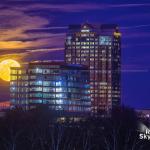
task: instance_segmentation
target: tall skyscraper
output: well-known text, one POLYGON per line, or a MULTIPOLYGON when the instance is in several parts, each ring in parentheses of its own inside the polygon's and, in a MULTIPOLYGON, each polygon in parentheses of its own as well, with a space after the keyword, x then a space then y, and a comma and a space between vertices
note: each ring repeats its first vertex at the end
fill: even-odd
POLYGON ((90 113, 91 105, 90 96, 89 73, 87 67, 80 65, 68 65, 61 61, 34 61, 36 62, 31 62, 24 68, 19 68, 15 67, 11 68, 11 80, 10 84, 11 98, 11 103, 13 107, 20 107, 26 110, 35 108, 37 105, 46 104, 48 105, 50 109, 59 112, 63 115, 63 114, 72 116, 73 115, 78 116, 86 114, 86 115, 90 113))
POLYGON ((81 64, 89 66, 90 76, 90 82, 91 90, 90 88, 91 95, 92 109, 93 113, 97 113, 98 111, 107 112, 115 106, 119 105, 121 101, 121 34, 118 29, 117 25, 108 24, 96 25, 86 23, 81 25, 70 25, 69 30, 66 37, 65 48, 65 62, 69 64, 81 64))

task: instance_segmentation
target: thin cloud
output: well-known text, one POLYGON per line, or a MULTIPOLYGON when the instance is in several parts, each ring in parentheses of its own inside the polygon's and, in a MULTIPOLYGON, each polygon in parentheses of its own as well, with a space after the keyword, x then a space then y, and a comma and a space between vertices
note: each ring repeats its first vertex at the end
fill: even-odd
POLYGON ((59 48, 55 48, 43 49, 29 50, 26 51, 28 52, 35 53, 40 52, 44 52, 57 51, 63 50, 65 49, 61 47, 59 48))
POLYGON ((50 27, 38 28, 34 28, 31 30, 48 30, 61 29, 67 29, 69 27, 67 26, 63 26, 57 27, 58 26, 54 27, 50 27))
POLYGON ((122 30, 126 29, 124 30, 129 29, 142 28, 146 27, 150 27, 150 24, 143 24, 139 25, 131 26, 121 27, 122 30))
MULTIPOLYGON (((146 32, 142 31, 138 31, 134 32, 135 31, 129 32, 127 30, 125 34, 123 31, 123 38, 126 39, 134 39, 132 38, 136 39, 134 38, 141 38, 139 39, 144 38, 146 38, 144 39, 150 38, 150 33, 145 31, 146 32)), ((144 44, 145 44, 145 43, 144 42, 144 44)))
POLYGON ((58 47, 60 48, 47 48, 43 49, 45 48, 30 50, 22 50, 22 51, 18 53, 16 49, 16 52, 11 53, 7 54, 1 54, 0 61, 0 62, 6 59, 11 59, 9 58, 19 61, 24 60, 28 58, 29 57, 33 57, 34 60, 34 56, 36 59, 36 56, 41 55, 41 54, 44 55, 44 53, 48 53, 57 51, 61 51, 65 49, 62 47, 58 47), (31 55, 34 54, 36 55, 31 55))
POLYGON ((80 12, 92 10, 108 9, 111 8, 126 8, 143 7, 149 7, 150 5, 150 3, 142 4, 144 3, 134 4, 113 4, 97 3, 87 3, 71 4, 47 4, 49 3, 45 4, 40 3, 36 4, 28 5, 27 7, 21 8, 17 8, 19 9, 23 9, 25 11, 35 10, 42 9, 52 11, 70 12, 80 12))
POLYGON ((53 27, 55 26, 50 27, 50 24, 52 20, 52 16, 51 18, 49 14, 49 19, 43 17, 38 15, 39 14, 33 13, 31 16, 29 12, 32 12, 40 10, 47 11, 47 10, 55 12, 60 12, 58 11, 67 12, 80 12, 84 11, 106 9, 110 8, 135 7, 145 6, 144 7, 150 6, 150 4, 122 4, 112 5, 87 3, 75 4, 55 4, 46 3, 48 4, 40 3, 37 4, 33 3, 28 3, 25 5, 21 5, 21 3, 15 5, 11 5, 11 7, 8 3, 6 4, 0 5, 3 9, 1 9, 0 14, 1 23, 0 26, 0 38, 1 44, 0 42, 1 49, 14 49, 19 48, 17 49, 35 48, 39 48, 43 46, 47 47, 51 45, 55 47, 54 43, 56 43, 56 41, 50 39, 55 37, 55 40, 61 39, 60 40, 60 42, 63 46, 62 40, 64 39, 65 35, 64 33, 54 34, 50 33, 52 29, 53 30, 64 29, 68 28, 66 26, 58 27, 53 27), (32 30, 37 31, 37 32, 32 33, 31 29, 32 30), (42 30, 42 32, 38 31, 42 30), (51 41, 46 40, 48 39, 51 41), (46 31, 49 30, 49 32, 46 31), (31 32, 26 32, 29 31, 31 32))

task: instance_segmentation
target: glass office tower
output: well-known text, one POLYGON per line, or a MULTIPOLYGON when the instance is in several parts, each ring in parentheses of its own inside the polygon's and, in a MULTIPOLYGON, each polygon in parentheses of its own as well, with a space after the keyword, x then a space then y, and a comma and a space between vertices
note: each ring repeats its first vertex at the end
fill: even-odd
POLYGON ((89 113, 91 105, 90 98, 90 94, 89 73, 87 67, 80 65, 67 65, 60 61, 55 61, 51 62, 45 61, 43 62, 37 61, 29 63, 27 69, 15 68, 11 68, 11 101, 13 106, 22 107, 26 109, 30 109, 34 108, 39 104, 47 104, 51 110, 60 111, 63 113, 78 114, 89 113))
POLYGON ((118 29, 117 25, 110 25, 112 24, 104 25, 100 25, 96 26, 91 24, 86 23, 81 25, 70 25, 69 30, 66 37, 65 48, 65 62, 69 64, 81 64, 89 66, 90 76, 90 85, 91 89, 90 90, 91 94, 92 110, 93 113, 97 113, 98 111, 107 112, 115 106, 120 105, 121 97, 121 35, 118 29))

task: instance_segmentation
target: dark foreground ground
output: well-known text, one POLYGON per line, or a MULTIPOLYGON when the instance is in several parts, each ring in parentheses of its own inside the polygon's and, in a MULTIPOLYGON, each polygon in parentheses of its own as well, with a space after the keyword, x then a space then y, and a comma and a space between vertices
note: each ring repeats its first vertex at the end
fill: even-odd
POLYGON ((149 121, 144 119, 138 119, 135 113, 132 109, 123 107, 121 108, 117 108, 111 112, 111 117, 107 118, 95 117, 89 117, 83 121, 77 122, 69 122, 69 120, 64 123, 54 123, 53 120, 54 116, 47 110, 37 109, 33 111, 28 112, 24 112, 21 110, 15 110, 7 112, 6 116, 0 119, 0 150, 150 150, 150 140, 139 140, 139 133, 138 128, 139 122, 144 122, 145 125, 149 126, 149 121))

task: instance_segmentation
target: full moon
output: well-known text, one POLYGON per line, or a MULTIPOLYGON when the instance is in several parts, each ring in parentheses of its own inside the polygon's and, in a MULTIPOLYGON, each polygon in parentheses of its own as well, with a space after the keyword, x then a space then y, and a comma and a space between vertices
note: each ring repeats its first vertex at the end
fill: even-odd
POLYGON ((1 62, 0 63, 0 78, 5 81, 10 81, 10 68, 13 67, 20 67, 20 64, 16 61, 11 59, 7 59, 1 62))

